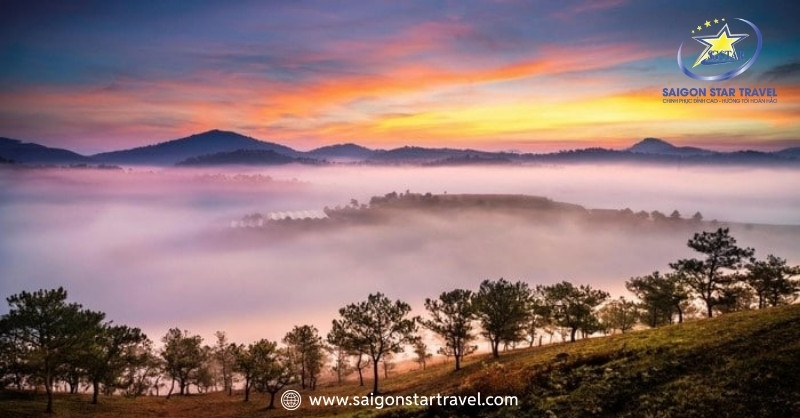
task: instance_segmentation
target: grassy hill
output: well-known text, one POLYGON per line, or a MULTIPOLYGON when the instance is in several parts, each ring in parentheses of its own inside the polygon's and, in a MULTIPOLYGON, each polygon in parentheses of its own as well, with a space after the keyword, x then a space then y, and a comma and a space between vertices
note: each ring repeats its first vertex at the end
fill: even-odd
MULTIPOLYGON (((470 407, 398 409, 394 408, 379 410, 367 407, 310 407, 306 399, 298 411, 264 410, 269 398, 257 394, 250 403, 243 403, 240 396, 229 397, 222 394, 198 395, 170 399, 147 397, 132 399, 120 397, 102 397, 100 405, 90 405, 84 395, 62 395, 57 398, 55 408, 58 417, 204 417, 303 417, 307 416, 406 417, 456 417, 465 416, 512 417, 796 417, 800 415, 800 305, 744 312, 657 329, 508 352, 498 362, 485 355, 473 356, 461 372, 453 373, 451 364, 440 364, 421 370, 393 374, 381 384, 386 395, 434 394, 493 395, 515 395, 520 398, 518 407, 470 407)), ((44 396, 0 391, 0 416, 30 417, 43 416, 44 396)), ((349 383, 342 386, 326 385, 315 391, 314 395, 364 395, 369 389, 349 383)))

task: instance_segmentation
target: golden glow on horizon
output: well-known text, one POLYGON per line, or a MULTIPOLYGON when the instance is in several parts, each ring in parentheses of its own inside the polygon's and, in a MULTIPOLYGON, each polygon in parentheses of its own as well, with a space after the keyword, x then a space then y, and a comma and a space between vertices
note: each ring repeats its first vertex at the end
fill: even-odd
MULTIPOLYGON (((226 129, 300 148, 310 148, 331 143, 355 142, 375 148, 419 144, 431 146, 467 146, 486 149, 535 149, 538 142, 587 143, 597 146, 615 146, 653 135, 680 142, 680 138, 718 138, 750 136, 752 144, 762 140, 794 139, 800 137, 796 121, 800 111, 800 86, 778 84, 779 104, 665 104, 657 86, 636 91, 624 91, 624 81, 598 75, 581 77, 575 83, 569 75, 599 69, 598 64, 575 59, 571 54, 552 52, 546 59, 467 71, 449 71, 421 65, 400 67, 387 74, 347 75, 310 84, 291 85, 270 83, 255 79, 230 79, 214 74, 168 82, 123 81, 118 89, 21 91, 0 103, 0 111, 14 115, 18 107, 37 108, 40 113, 68 122, 70 115, 78 115, 89 128, 107 133, 109 140, 132 138, 138 141, 134 146, 176 138, 211 129, 226 129), (207 83, 206 78, 219 78, 219 84, 207 83)), ((634 53, 634 47, 616 45, 598 49, 593 53, 638 59, 661 52, 634 53)), ((115 142, 101 147, 114 150, 124 146, 115 142)))
MULTIPOLYGON (((466 142, 479 143, 485 138, 519 138, 521 133, 529 138, 548 141, 569 138, 577 140, 635 138, 654 132, 667 137, 679 137, 686 131, 698 136, 709 135, 729 135, 750 134, 757 138, 760 130, 771 129, 796 130, 793 125, 798 107, 763 104, 748 105, 742 104, 679 104, 663 103, 657 92, 641 91, 552 103, 542 100, 513 103, 483 104, 468 104, 409 115, 393 115, 371 120, 356 126, 352 124, 329 126, 324 133, 336 137, 347 137, 355 133, 365 134, 371 138, 412 137, 429 137, 433 143, 456 139, 466 142)), ((790 102, 800 97, 799 88, 787 88, 780 93, 790 102)))

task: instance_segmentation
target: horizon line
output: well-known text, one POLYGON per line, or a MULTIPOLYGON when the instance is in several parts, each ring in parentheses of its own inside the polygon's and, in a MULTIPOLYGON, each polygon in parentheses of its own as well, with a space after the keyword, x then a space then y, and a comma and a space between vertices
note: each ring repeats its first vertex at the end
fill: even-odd
POLYGON ((228 133, 237 135, 265 143, 270 143, 287 147, 295 151, 306 153, 327 147, 347 145, 353 145, 365 148, 371 151, 388 151, 405 148, 440 149, 446 149, 492 153, 503 153, 523 155, 528 154, 543 155, 564 152, 594 149, 601 149, 615 151, 626 151, 632 147, 648 139, 661 141, 677 148, 697 148, 707 151, 723 153, 755 151, 768 153, 777 152, 791 148, 800 147, 800 140, 775 140, 761 147, 752 147, 753 144, 749 144, 744 147, 733 148, 736 144, 726 146, 705 144, 691 145, 682 144, 677 145, 669 140, 654 136, 641 137, 637 140, 631 139, 630 145, 617 147, 604 145, 587 141, 576 141, 564 140, 558 141, 548 140, 514 141, 521 144, 530 145, 564 144, 570 142, 586 145, 567 148, 553 148, 549 150, 535 151, 527 151, 511 148, 491 150, 486 148, 466 146, 449 146, 445 144, 420 144, 406 143, 402 145, 386 147, 374 147, 351 141, 335 142, 307 149, 300 149, 288 144, 296 141, 283 142, 279 140, 266 140, 233 130, 214 128, 171 139, 166 139, 137 146, 94 152, 75 151, 75 149, 60 146, 46 145, 40 142, 6 136, 0 136, 2 138, 19 141, 22 143, 35 144, 47 147, 67 150, 86 157, 90 157, 102 154, 125 151, 158 145, 214 132, 228 133), (718 149, 720 146, 725 149, 718 149))

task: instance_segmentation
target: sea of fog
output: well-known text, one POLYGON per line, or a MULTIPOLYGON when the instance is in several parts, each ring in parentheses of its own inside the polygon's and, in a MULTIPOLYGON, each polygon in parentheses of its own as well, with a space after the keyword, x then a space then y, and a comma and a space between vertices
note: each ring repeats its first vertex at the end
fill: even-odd
POLYGON ((746 224, 800 225, 800 170, 722 167, 665 167, 609 165, 420 168, 416 167, 292 167, 200 170, 159 169, 93 170, 0 170, 0 293, 4 297, 20 291, 65 286, 72 300, 107 313, 110 320, 140 327, 156 341, 171 327, 180 327, 211 339, 215 330, 225 330, 233 341, 248 342, 258 338, 280 339, 293 325, 309 323, 326 332, 339 307, 378 291, 406 300, 421 315, 423 299, 457 287, 476 288, 483 279, 525 280, 532 285, 566 280, 589 284, 623 296, 625 279, 667 267, 669 261, 689 255, 686 232, 652 234, 618 231, 612 228, 587 231, 573 224, 529 225, 501 215, 447 222, 427 218, 400 220, 384 226, 356 226, 329 231, 305 231, 297 236, 247 242, 218 241, 234 220, 253 212, 315 211, 394 192, 530 194, 594 208, 632 209, 670 213, 676 209, 687 218, 699 210, 706 220, 716 219, 744 224, 736 232, 741 244, 754 247, 762 257, 771 252, 800 265, 800 241, 794 233, 748 231, 746 224))

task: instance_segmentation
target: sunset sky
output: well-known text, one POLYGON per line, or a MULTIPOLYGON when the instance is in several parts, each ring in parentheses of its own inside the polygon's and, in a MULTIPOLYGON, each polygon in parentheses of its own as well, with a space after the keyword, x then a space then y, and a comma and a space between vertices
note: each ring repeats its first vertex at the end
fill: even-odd
POLYGON ((776 149, 800 144, 800 33, 797 22, 800 6, 797 2, 706 2, 587 0, 566 2, 466 1, 263 1, 225 2, 3 1, 0 24, 0 135, 90 153, 150 144, 213 129, 230 130, 304 150, 335 143, 354 142, 381 149, 404 145, 464 147, 492 150, 538 151, 596 146, 623 147, 650 135, 676 143, 723 149, 776 149), (744 17, 758 26, 763 34, 763 51, 753 66, 742 75, 725 82, 699 82, 682 75, 675 60, 678 48, 706 19, 744 17), (662 103, 661 89, 665 87, 776 87, 779 103, 757 104, 678 105, 662 103))

